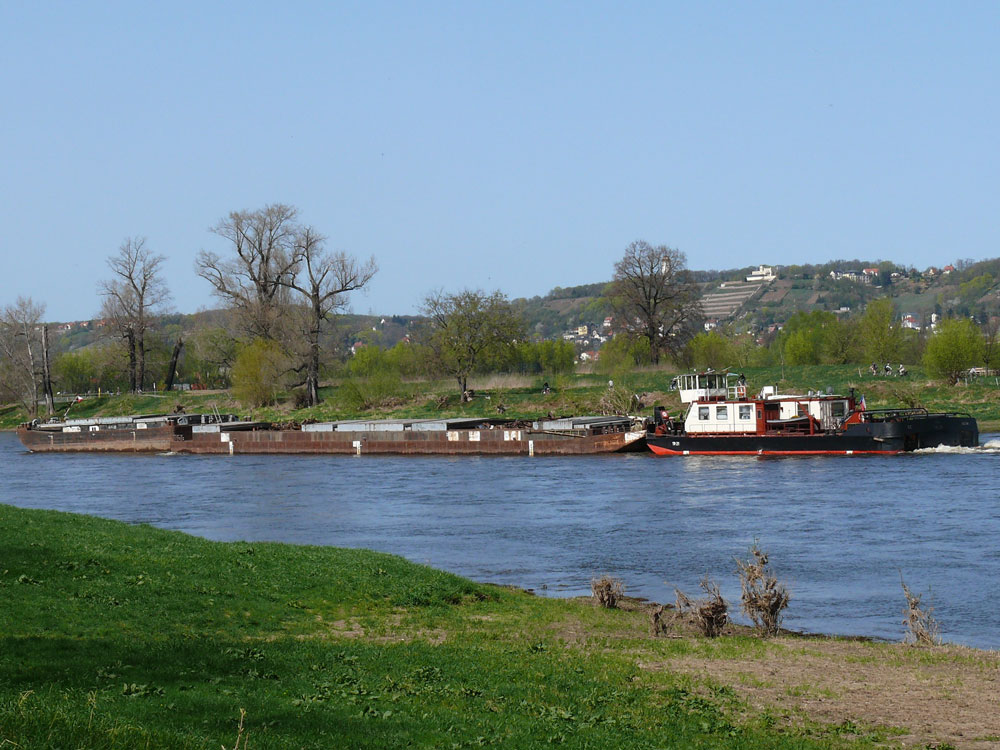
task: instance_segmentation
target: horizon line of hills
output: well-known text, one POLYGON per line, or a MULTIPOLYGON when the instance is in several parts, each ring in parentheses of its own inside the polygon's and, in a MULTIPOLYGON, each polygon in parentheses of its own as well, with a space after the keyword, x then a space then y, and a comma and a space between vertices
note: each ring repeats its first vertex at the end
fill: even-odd
MULTIPOLYGON (((822 264, 774 265, 775 279, 734 308, 731 313, 716 322, 723 325, 736 320, 744 327, 760 329, 783 322, 799 311, 825 310, 842 314, 857 311, 873 299, 891 295, 896 301, 896 314, 928 319, 932 313, 970 316, 1000 314, 1000 257, 981 261, 961 260, 921 270, 887 261, 837 260, 822 264), (868 268, 880 274, 861 279, 843 274, 868 268)), ((610 281, 554 288, 545 295, 511 300, 524 317, 530 334, 542 339, 560 338, 565 332, 586 326, 600 327, 612 311, 603 293, 610 281)), ((390 347, 406 336, 412 323, 427 320, 423 315, 345 314, 338 317, 359 333, 376 329, 382 344, 390 347)), ((101 333, 95 319, 55 323, 62 351, 85 347, 101 333)), ((172 312, 159 316, 159 327, 185 331, 207 325, 220 325, 223 309, 216 309, 187 313, 172 312)), ((701 286, 704 297, 724 282, 743 282, 757 265, 737 269, 689 271, 693 281, 701 286)))

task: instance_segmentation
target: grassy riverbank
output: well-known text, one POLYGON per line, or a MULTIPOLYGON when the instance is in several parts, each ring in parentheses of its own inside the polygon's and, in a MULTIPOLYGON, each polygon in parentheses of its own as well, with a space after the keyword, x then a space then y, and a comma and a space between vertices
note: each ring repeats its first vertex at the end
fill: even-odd
MULTIPOLYGON (((600 413, 608 391, 609 375, 577 374, 550 377, 514 376, 485 376, 469 380, 477 394, 472 403, 462 403, 453 381, 420 380, 412 382, 356 380, 337 381, 322 389, 323 404, 309 409, 295 409, 290 402, 251 411, 254 417, 276 421, 312 419, 327 420, 365 417, 380 418, 387 417, 498 416, 497 405, 505 405, 505 416, 535 418, 548 414, 563 415, 600 413), (542 393, 543 382, 549 382, 552 389, 547 395, 542 393)), ((1000 379, 980 378, 953 386, 928 379, 922 369, 916 366, 907 378, 873 377, 856 365, 820 365, 791 367, 749 368, 744 370, 752 390, 772 383, 785 393, 827 389, 845 394, 853 387, 865 394, 868 408, 923 406, 933 411, 966 410, 979 420, 982 432, 1000 430, 1000 379)), ((178 403, 190 412, 215 410, 251 415, 228 391, 113 396, 89 399, 72 407, 70 416, 118 415, 172 411, 178 403)), ((648 369, 611 377, 621 390, 642 395, 643 413, 650 413, 653 403, 663 403, 676 412, 680 407, 676 393, 669 390, 675 369, 648 369)), ((10 429, 26 418, 21 410, 10 406, 0 409, 0 428, 10 429)))
POLYGON ((54 512, 0 509, 0 747, 234 748, 245 710, 240 748, 439 747, 742 748, 884 747, 906 742, 919 747, 985 747, 1000 740, 989 729, 998 663, 996 655, 959 648, 918 649, 897 645, 787 636, 763 642, 740 631, 709 642, 678 625, 668 637, 653 638, 642 606, 607 611, 580 600, 553 600, 473 582, 393 557, 365 551, 252 543, 214 543, 173 532, 54 512))

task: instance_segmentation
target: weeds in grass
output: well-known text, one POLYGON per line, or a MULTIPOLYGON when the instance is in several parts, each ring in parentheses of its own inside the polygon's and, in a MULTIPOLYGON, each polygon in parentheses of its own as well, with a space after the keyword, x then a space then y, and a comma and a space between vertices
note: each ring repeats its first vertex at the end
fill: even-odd
POLYGON ((232 748, 227 749, 223 744, 222 750, 245 750, 248 746, 248 735, 245 734, 245 720, 246 710, 240 707, 240 717, 237 730, 237 735, 235 743, 232 748))
POLYGON ((676 599, 676 610, 678 615, 689 617, 706 637, 713 638, 719 636, 728 621, 728 604, 722 596, 718 584, 710 580, 707 576, 700 581, 700 587, 706 594, 705 598, 693 600, 679 589, 675 587, 676 599))
POLYGON ((914 594, 906 585, 900 571, 901 584, 907 604, 903 611, 904 617, 903 624, 906 628, 903 641, 911 644, 933 646, 940 645, 941 641, 939 625, 933 615, 933 606, 921 607, 922 594, 914 594))
POLYGON ((779 582, 768 566, 768 556, 755 541, 749 549, 749 555, 746 559, 736 558, 737 572, 741 582, 741 609, 765 637, 777 634, 784 611, 787 607, 790 599, 790 594, 785 586, 779 582))
POLYGON ((592 579, 591 586, 593 598, 604 608, 613 609, 617 607, 619 600, 624 596, 624 584, 621 579, 612 577, 608 575, 604 575, 599 578, 592 579))
POLYGON ((342 407, 357 412, 375 409, 390 409, 400 406, 403 402, 403 389, 401 381, 398 375, 391 373, 380 373, 368 378, 354 378, 344 381, 339 390, 339 397, 342 407))

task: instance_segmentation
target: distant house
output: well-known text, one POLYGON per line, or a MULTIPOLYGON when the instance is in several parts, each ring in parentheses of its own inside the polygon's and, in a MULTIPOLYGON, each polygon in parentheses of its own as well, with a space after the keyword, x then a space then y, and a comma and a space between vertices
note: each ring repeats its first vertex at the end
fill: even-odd
POLYGON ((880 269, 876 268, 863 268, 863 275, 871 277, 878 277, 879 273, 880 273, 880 269))
POLYGON ((704 329, 707 333, 707 331, 711 331, 717 328, 718 324, 718 320, 706 320, 704 323, 704 329))
POLYGON ((942 275, 948 275, 956 270, 953 265, 946 265, 941 269, 942 275))
POLYGON ((763 265, 759 265, 758 269, 752 272, 747 276, 745 278, 746 282, 755 283, 768 282, 776 278, 772 267, 763 265))
POLYGON ((599 358, 599 351, 589 350, 591 351, 587 351, 581 352, 578 358, 580 362, 586 362, 597 361, 599 358))
POLYGON ((576 330, 577 336, 586 337, 589 330, 587 325, 580 325, 576 330))
POLYGON ((919 320, 916 315, 908 313, 902 316, 901 321, 901 327, 904 328, 918 331, 922 329, 919 320))
POLYGON ((355 355, 359 350, 365 346, 364 342, 358 341, 352 345, 351 350, 351 355, 355 355))
POLYGON ((603 324, 603 328, 608 329, 610 329, 612 325, 613 319, 610 315, 604 319, 603 324))
POLYGON ((845 271, 830 271, 829 276, 835 280, 845 280, 863 283, 871 283, 871 278, 861 271, 855 270, 849 270, 845 271))

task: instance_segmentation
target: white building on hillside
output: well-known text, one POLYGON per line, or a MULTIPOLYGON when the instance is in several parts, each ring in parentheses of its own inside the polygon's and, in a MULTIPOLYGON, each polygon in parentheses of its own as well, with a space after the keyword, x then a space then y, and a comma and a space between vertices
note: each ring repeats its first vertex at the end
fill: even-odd
POLYGON ((747 282, 756 283, 772 281, 775 277, 773 267, 762 265, 760 265, 757 270, 753 271, 747 276, 745 278, 747 282))

